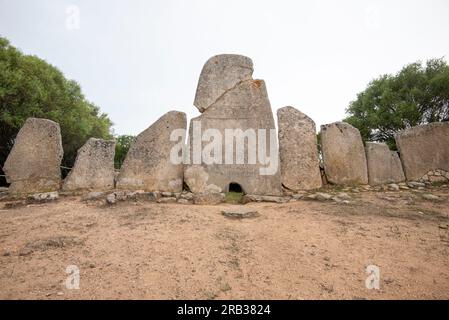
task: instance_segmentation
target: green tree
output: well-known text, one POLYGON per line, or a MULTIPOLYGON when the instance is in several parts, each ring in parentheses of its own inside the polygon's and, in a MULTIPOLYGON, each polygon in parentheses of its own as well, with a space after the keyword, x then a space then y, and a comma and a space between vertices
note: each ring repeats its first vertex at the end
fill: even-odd
POLYGON ((112 137, 110 130, 112 123, 106 114, 100 112, 99 108, 85 99, 78 84, 74 81, 66 79, 58 69, 38 57, 23 54, 9 43, 7 39, 0 37, 0 164, 3 165, 10 151, 17 133, 28 117, 36 117, 50 119, 60 124, 64 151, 63 165, 69 167, 73 165, 77 151, 90 137, 109 139, 112 137))
POLYGON ((386 142, 393 150, 395 146, 394 135, 399 130, 422 124, 433 122, 449 121, 449 67, 443 58, 429 60, 424 64, 418 62, 407 65, 396 75, 384 75, 372 81, 365 90, 357 95, 357 99, 351 102, 346 111, 349 116, 344 120, 359 129, 365 141, 373 141, 386 142))
POLYGON ((126 135, 122 135, 117 137, 116 138, 115 160, 115 167, 116 169, 120 169, 125 159, 131 145, 135 139, 135 136, 126 135))

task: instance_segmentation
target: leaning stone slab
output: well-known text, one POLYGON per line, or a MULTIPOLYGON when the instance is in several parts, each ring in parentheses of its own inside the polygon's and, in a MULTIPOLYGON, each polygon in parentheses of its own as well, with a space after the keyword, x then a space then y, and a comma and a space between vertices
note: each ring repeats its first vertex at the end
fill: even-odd
POLYGON ((403 171, 401 162, 397 152, 391 151, 385 143, 366 142, 365 148, 366 152, 368 171, 369 184, 373 186, 384 184, 397 183, 405 181, 405 177, 403 171))
POLYGON ((221 193, 198 193, 200 194, 195 194, 193 199, 193 203, 199 205, 216 205, 223 202, 225 199, 225 194, 221 193))
POLYGON ((446 171, 449 171, 449 122, 441 122, 437 123, 432 123, 425 125, 413 127, 399 132, 394 136, 396 141, 406 178, 410 181, 419 180, 430 171, 438 169, 446 171))
POLYGON ((181 192, 183 185, 183 163, 175 164, 170 158, 172 148, 180 143, 177 141, 171 141, 170 137, 173 131, 177 129, 186 130, 186 116, 183 112, 172 111, 167 113, 139 135, 131 146, 123 165, 120 173, 117 179, 117 188, 124 189, 142 189, 146 191, 158 191, 181 192))
POLYGON ((68 191, 83 189, 96 190, 106 190, 114 188, 114 167, 115 145, 115 141, 108 141, 100 139, 90 138, 83 147, 81 147, 78 151, 77 157, 73 168, 65 180, 63 186, 63 190, 68 191))
POLYGON ((42 203, 54 201, 58 199, 59 198, 59 194, 57 191, 42 193, 28 195, 27 202, 32 203, 36 203, 34 202, 41 203, 42 203))
POLYGON ((227 54, 215 56, 209 59, 205 64, 200 75, 195 98, 194 105, 198 108, 200 112, 203 112, 212 105, 225 93, 243 81, 251 79, 253 71, 253 64, 250 58, 239 55, 227 54))
POLYGON ((364 147, 359 130, 349 124, 342 122, 337 122, 330 124, 321 126, 321 141, 324 166, 327 180, 332 184, 343 185, 348 185, 367 184, 368 180, 367 165, 364 147))
POLYGON ((282 181, 283 186, 294 191, 316 189, 322 187, 322 182, 318 158, 317 142, 315 124, 309 117, 293 107, 288 106, 280 109, 277 112, 279 132, 279 147, 282 181))
POLYGON ((13 147, 3 167, 6 177, 8 183, 11 183, 9 190, 10 194, 21 193, 39 193, 60 190, 61 176, 60 167, 63 156, 63 152, 60 128, 59 124, 50 120, 45 119, 29 118, 19 132, 17 136, 13 147))

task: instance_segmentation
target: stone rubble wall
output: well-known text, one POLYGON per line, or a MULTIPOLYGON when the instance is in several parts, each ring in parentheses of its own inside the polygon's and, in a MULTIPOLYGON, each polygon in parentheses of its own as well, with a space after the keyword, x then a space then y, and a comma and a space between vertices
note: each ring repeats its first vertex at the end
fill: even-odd
POLYGON ((322 186, 322 181, 319 164, 318 155, 316 130, 314 121, 306 115, 293 107, 288 106, 277 110, 278 124, 279 152, 281 168, 282 182, 283 186, 292 191, 317 189, 322 186))

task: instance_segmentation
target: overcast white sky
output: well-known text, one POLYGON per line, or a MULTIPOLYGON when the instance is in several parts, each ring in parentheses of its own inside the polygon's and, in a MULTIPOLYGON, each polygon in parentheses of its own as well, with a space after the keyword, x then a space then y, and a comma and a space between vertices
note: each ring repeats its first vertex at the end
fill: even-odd
POLYGON ((127 0, 34 0, 0 0, 0 35, 6 37, 26 54, 34 54, 56 66, 68 77, 79 82, 87 98, 107 113, 115 124, 114 129, 116 134, 139 134, 167 111, 178 110, 186 112, 189 118, 199 114, 193 103, 198 77, 204 63, 211 56, 222 53, 235 53, 249 56, 255 64, 254 78, 265 79, 273 111, 289 104, 308 114, 319 125, 340 120, 345 116, 345 109, 358 92, 363 90, 371 79, 385 73, 395 73, 405 64, 434 57, 449 57, 449 0, 415 1, 346 1, 180 0, 149 1, 127 0), (79 25, 76 20, 74 5, 79 9, 79 25))

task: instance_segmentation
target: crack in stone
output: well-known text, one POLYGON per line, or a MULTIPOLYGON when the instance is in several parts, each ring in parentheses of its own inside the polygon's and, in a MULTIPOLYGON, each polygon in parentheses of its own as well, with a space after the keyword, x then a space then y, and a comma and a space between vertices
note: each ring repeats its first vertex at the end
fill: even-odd
POLYGON ((251 76, 251 78, 249 79, 241 80, 232 87, 228 89, 225 90, 221 95, 217 97, 214 102, 209 105, 205 108, 202 108, 202 112, 204 112, 208 109, 215 105, 217 102, 223 98, 223 96, 232 91, 242 84, 249 81, 254 81, 251 76))

